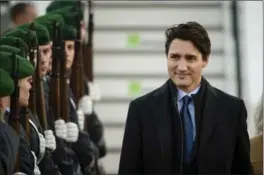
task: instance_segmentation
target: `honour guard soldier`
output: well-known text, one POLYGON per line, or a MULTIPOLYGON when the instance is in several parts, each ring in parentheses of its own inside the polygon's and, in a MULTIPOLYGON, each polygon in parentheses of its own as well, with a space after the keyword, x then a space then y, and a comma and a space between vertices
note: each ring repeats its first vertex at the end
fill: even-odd
POLYGON ((14 169, 16 161, 16 156, 18 152, 19 146, 19 138, 16 133, 14 129, 9 125, 6 123, 3 116, 4 116, 5 109, 1 110, 5 107, 3 106, 2 101, 8 100, 9 96, 14 92, 14 84, 12 79, 8 73, 2 69, 0 69, 0 101, 1 109, 0 114, 1 118, 0 123, 0 153, 1 154, 0 161, 0 174, 7 175, 11 175, 14 169))
MULTIPOLYGON (((30 62, 25 58, 21 57, 18 55, 13 55, 12 53, 4 52, 0 52, 0 68, 4 70, 10 75, 12 75, 12 68, 15 61, 19 67, 16 70, 18 76, 19 96, 18 103, 19 107, 23 107, 28 105, 29 93, 29 91, 31 87, 30 82, 32 78, 33 72, 34 74, 34 69, 30 62)), ((34 175, 34 169, 37 169, 36 162, 28 144, 27 136, 25 131, 21 126, 17 132, 19 135, 20 140, 19 149, 19 161, 18 161, 16 170, 14 170, 14 174, 20 172, 29 175, 34 175)), ((5 115, 5 121, 7 122, 11 121, 13 116, 8 114, 15 112, 16 111, 9 111, 12 109, 10 105, 10 100, 12 106, 12 101, 9 96, 9 98, 7 98, 3 101, 1 101, 1 110, 6 110, 5 115)))
MULTIPOLYGON (((50 85, 50 77, 46 73, 51 73, 42 71, 42 75, 44 85, 45 103, 47 114, 49 124, 51 128, 55 131, 56 137, 57 146, 56 150, 52 153, 54 161, 59 168, 61 173, 66 175, 79 174, 80 172, 79 163, 74 151, 67 145, 66 140, 78 140, 78 129, 77 125, 73 123, 67 126, 62 118, 64 117, 60 116, 58 117, 53 114, 52 108, 54 109, 52 105, 50 103, 50 97, 49 93, 50 85)), ((54 29, 53 23, 54 21, 58 24, 58 28, 62 27, 64 23, 63 18, 59 15, 45 15, 36 19, 35 22, 46 26, 49 32, 51 41, 49 44, 52 46, 54 42, 58 42, 55 40, 58 38, 54 38, 54 30, 56 31, 57 28, 54 29)), ((42 60, 48 60, 48 55, 41 54, 42 60)), ((46 47, 48 52, 52 52, 52 49, 48 49, 47 44, 46 47)), ((57 56, 53 53, 51 61, 57 56)), ((40 52, 45 51, 40 48, 40 52)), ((52 88, 58 88, 53 86, 52 88)))
MULTIPOLYGON (((80 27, 81 41, 81 45, 84 46, 86 41, 87 41, 87 33, 85 29, 85 25, 83 20, 84 18, 84 4, 81 4, 81 6, 78 11, 77 3, 73 1, 54 1, 50 3, 46 9, 47 14, 48 13, 57 13, 63 16, 63 17, 67 24, 76 28, 77 25, 75 16, 73 12, 77 10, 80 14, 80 27), (73 13, 69 13, 70 10, 73 13)), ((84 121, 84 126, 85 130, 89 133, 90 137, 97 147, 99 151, 99 157, 104 157, 106 154, 106 148, 103 131, 103 126, 96 113, 93 108, 91 113, 90 111, 89 113, 89 106, 84 106, 83 111, 85 114, 85 119, 88 122, 84 121)), ((90 100, 95 101, 95 102, 100 100, 100 90, 98 85, 90 82, 89 83, 87 78, 84 74, 83 76, 84 78, 85 94, 89 95, 90 100)), ((83 63, 85 60, 87 55, 84 54, 82 60, 83 58, 83 63)), ((89 21, 89 25, 93 25, 91 21, 89 21)), ((89 105, 88 101, 86 104, 89 105)), ((92 32, 88 33, 92 34, 92 32)), ((90 26, 89 29, 91 29, 90 26)), ((93 12, 88 12, 91 13, 93 12)), ((84 67, 85 68, 88 66, 84 67)))

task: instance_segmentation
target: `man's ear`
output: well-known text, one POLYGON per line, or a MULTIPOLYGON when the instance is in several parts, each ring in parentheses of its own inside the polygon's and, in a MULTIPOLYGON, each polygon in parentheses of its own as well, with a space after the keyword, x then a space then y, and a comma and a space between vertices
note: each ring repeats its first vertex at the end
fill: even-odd
POLYGON ((202 67, 205 68, 207 66, 209 58, 208 60, 208 57, 203 59, 202 67))
POLYGON ((4 102, 2 98, 0 98, 0 108, 4 108, 3 102, 4 104, 4 102))

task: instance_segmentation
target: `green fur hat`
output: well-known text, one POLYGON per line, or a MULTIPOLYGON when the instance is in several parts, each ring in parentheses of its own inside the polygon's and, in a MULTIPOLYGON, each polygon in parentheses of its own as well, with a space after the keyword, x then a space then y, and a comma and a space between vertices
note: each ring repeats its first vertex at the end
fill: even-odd
POLYGON ((77 38, 77 32, 75 28, 69 25, 64 25, 63 32, 63 40, 76 40, 77 38))
POLYGON ((6 45, 11 46, 16 48, 20 48, 21 50, 21 54, 19 54, 23 57, 27 57, 29 49, 28 48, 27 44, 21 39, 16 37, 8 36, 2 36, 4 37, 0 37, 0 45, 6 45))
POLYGON ((30 24, 24 24, 17 27, 18 28, 25 29, 29 29, 31 26, 34 32, 35 30, 38 40, 38 45, 45 45, 49 44, 51 40, 50 37, 48 29, 44 25, 36 23, 37 22, 34 22, 30 24))
POLYGON ((1 69, 0 70, 0 97, 10 96, 14 91, 14 83, 11 77, 5 70, 1 69))
POLYGON ((56 0, 52 2, 47 6, 46 11, 46 13, 51 13, 56 11, 59 10, 67 8, 71 8, 70 12, 79 12, 80 16, 80 20, 83 20, 84 16, 84 7, 85 7, 84 3, 81 3, 81 5, 79 9, 78 8, 78 1, 56 1, 56 0))
POLYGON ((9 52, 0 52, 0 68, 4 70, 11 75, 13 70, 13 62, 16 61, 17 61, 17 65, 16 68, 18 76, 21 79, 30 76, 34 74, 34 68, 30 62, 25 58, 18 55, 12 56, 15 55, 9 52))
POLYGON ((14 47, 6 45, 0 45, 0 52, 8 52, 13 53, 17 55, 20 55, 21 57, 21 49, 14 47))
POLYGON ((64 24, 64 20, 62 16, 58 14, 51 14, 47 15, 41 16, 35 19, 34 22, 38 23, 39 24, 44 25, 47 29, 49 33, 50 38, 52 41, 53 37, 53 25, 54 21, 56 22, 56 26, 62 28, 63 28, 64 24))
POLYGON ((12 30, 11 31, 4 34, 3 36, 11 36, 15 37, 20 38, 29 46, 27 47, 36 47, 38 43, 37 42, 37 37, 36 32, 32 31, 33 30, 18 28, 16 28, 12 30))

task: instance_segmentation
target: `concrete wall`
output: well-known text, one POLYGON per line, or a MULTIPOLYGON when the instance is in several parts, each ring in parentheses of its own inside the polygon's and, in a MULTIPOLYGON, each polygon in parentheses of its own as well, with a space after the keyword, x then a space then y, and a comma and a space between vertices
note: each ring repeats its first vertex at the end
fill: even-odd
POLYGON ((263 91, 263 1, 244 1, 240 2, 241 8, 241 16, 240 14, 241 20, 240 22, 241 26, 240 28, 241 32, 241 41, 242 41, 241 45, 243 64, 243 77, 244 99, 247 105, 248 109, 249 117, 248 119, 250 135, 254 135, 255 130, 254 123, 253 114, 254 116, 255 109, 260 99, 260 97, 263 91))

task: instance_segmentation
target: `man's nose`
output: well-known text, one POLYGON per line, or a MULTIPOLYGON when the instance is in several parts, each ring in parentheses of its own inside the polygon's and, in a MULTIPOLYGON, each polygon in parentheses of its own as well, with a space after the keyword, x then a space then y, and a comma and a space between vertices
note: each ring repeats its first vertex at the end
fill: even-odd
POLYGON ((177 66, 178 70, 182 71, 186 71, 187 69, 187 64, 185 60, 184 59, 180 59, 178 62, 177 66))

